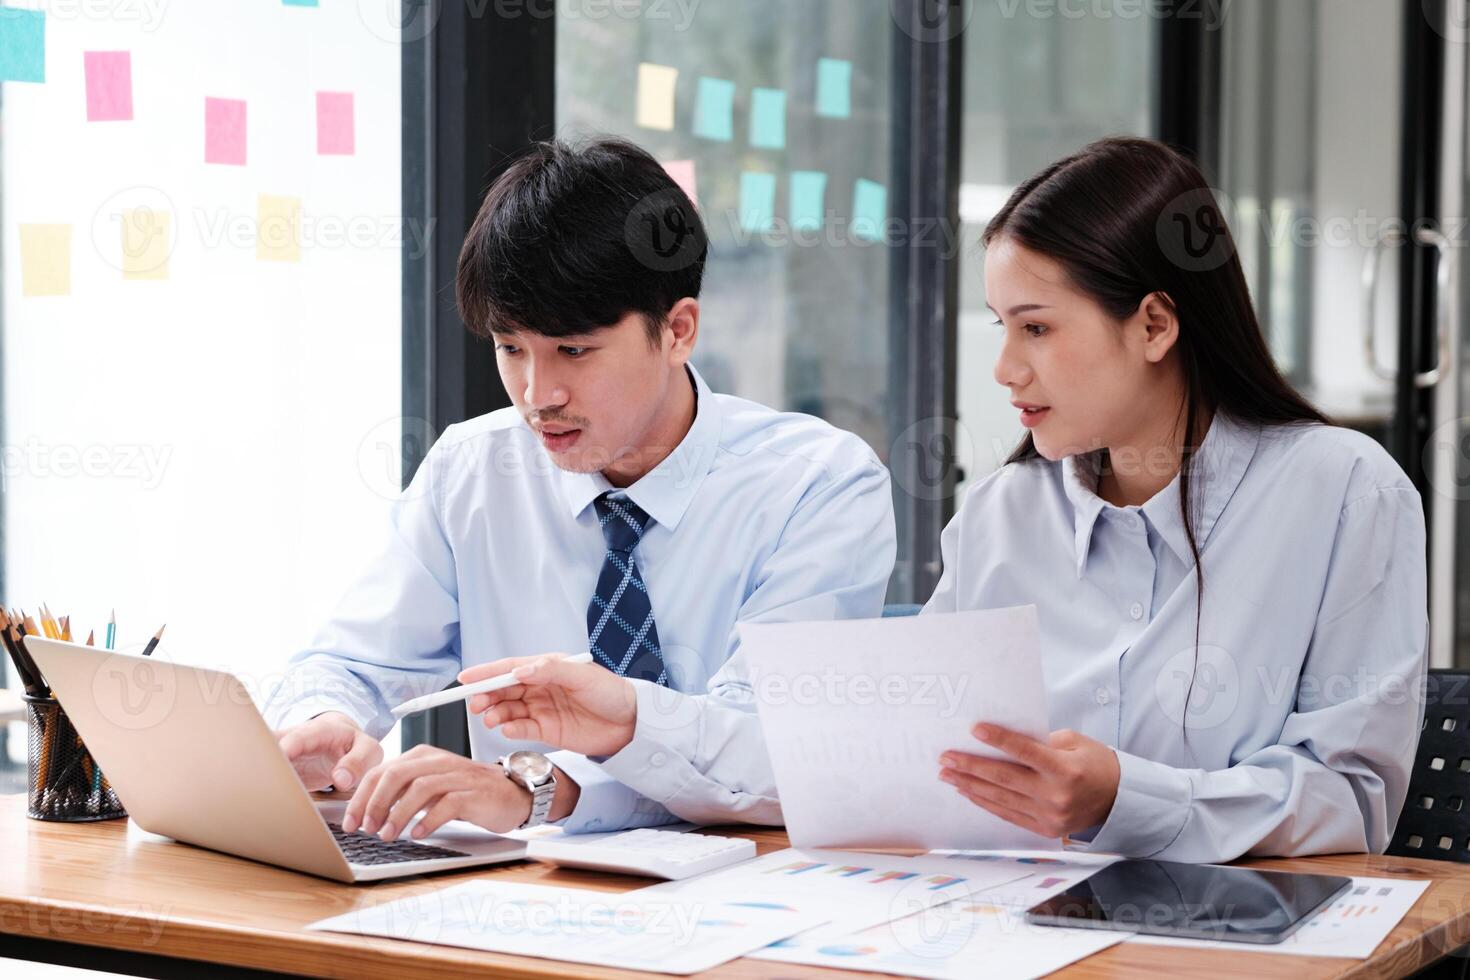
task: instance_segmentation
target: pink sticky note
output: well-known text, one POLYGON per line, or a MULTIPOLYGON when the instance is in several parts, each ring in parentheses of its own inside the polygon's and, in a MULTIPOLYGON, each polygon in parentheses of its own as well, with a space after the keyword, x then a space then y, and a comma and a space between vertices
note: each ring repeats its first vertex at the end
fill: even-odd
POLYGON ((246 143, 247 127, 246 102, 242 100, 205 97, 205 163, 242 165, 246 164, 246 143))
POLYGON ((697 206, 698 204, 696 173, 696 166, 694 160, 677 160, 663 162, 664 168, 669 175, 697 206))
POLYGON ((87 117, 89 121, 106 121, 129 120, 133 118, 130 51, 88 51, 83 53, 87 104, 87 117))
POLYGON ((317 152, 321 154, 354 155, 354 95, 349 92, 316 92, 317 112, 317 152))

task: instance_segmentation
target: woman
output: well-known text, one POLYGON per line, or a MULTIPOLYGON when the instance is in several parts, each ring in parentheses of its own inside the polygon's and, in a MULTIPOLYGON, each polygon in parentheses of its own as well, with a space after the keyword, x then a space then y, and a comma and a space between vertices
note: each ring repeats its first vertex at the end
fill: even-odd
MULTIPOLYGON (((1257 323, 1231 237, 1201 174, 1189 161, 1156 141, 1109 138, 1047 168, 1018 188, 984 233, 986 293, 1005 336, 994 377, 1009 389, 1029 435, 1004 466, 972 487, 942 538, 944 574, 925 612, 1037 605, 1051 721, 1071 725, 1043 742, 978 724, 975 737, 1000 753, 945 752, 939 775, 977 806, 1036 833, 1086 840, 1097 850, 1186 861, 1227 861, 1242 855, 1384 850, 1403 802, 1423 711, 1417 695, 1426 657, 1425 529, 1419 496, 1391 458, 1368 437, 1334 426, 1290 389, 1273 364, 1257 323)), ((681 712, 687 726, 657 725, 648 691, 598 668, 539 660, 505 660, 464 673, 466 682, 514 669, 524 684, 470 703, 511 738, 538 739, 593 755, 614 755, 618 779, 636 779, 638 762, 686 766, 692 779, 716 779, 723 756, 763 751, 757 730, 714 746, 700 745, 701 711, 736 710, 712 700, 681 712)), ((751 802, 774 788, 730 785, 730 818, 754 812, 751 802)))
POLYGON ((1094 850, 1186 861, 1224 861, 1242 855, 1384 850, 1403 803, 1422 715, 1418 689, 1426 656, 1425 530, 1419 494, 1385 451, 1365 435, 1332 426, 1283 381, 1263 341, 1229 232, 1198 169, 1156 141, 1109 138, 1054 164, 1019 187, 986 229, 986 293, 1005 337, 994 378, 1008 389, 1029 433, 1004 467, 975 485, 941 538, 945 572, 926 612, 1033 604, 1038 606, 1050 718, 1072 726, 1043 743, 978 725, 976 737, 1006 754, 1003 761, 962 752, 946 753, 940 775, 978 806, 1030 830, 1091 840, 1094 850))

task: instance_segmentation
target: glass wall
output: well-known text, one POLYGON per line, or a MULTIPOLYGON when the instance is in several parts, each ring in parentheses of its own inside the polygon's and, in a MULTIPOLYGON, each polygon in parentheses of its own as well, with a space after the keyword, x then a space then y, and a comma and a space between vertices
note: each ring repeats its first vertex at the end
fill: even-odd
POLYGON ((891 49, 894 26, 885 4, 871 0, 744 0, 738 3, 626 5, 636 16, 618 16, 618 4, 605 8, 570 3, 557 5, 557 135, 572 139, 604 134, 624 135, 656 155, 695 196, 710 232, 711 248, 702 300, 702 332, 694 362, 715 390, 736 394, 779 408, 812 413, 860 434, 887 460, 890 439, 886 418, 890 260, 884 243, 891 172, 891 49))
POLYGON ((1143 5, 1101 3, 1082 6, 1007 4, 993 0, 977 3, 965 37, 965 95, 962 143, 960 312, 958 330, 957 398, 959 419, 957 449, 966 484, 998 468, 1025 433, 1006 391, 991 375, 1003 335, 986 306, 980 233, 1018 183, 1057 159, 1107 135, 1154 135, 1159 25, 1143 5))
POLYGON ((4 603, 35 612, 40 602, 71 616, 78 641, 117 612, 118 648, 137 650, 161 623, 168 625, 158 656, 231 669, 261 698, 331 608, 380 529, 388 498, 396 492, 400 401, 400 250, 418 239, 400 220, 400 48, 384 24, 363 20, 356 5, 248 4, 222 14, 207 4, 108 4, 11 3, 2 14, 0 210, 3 215, 3 441, 4 603))

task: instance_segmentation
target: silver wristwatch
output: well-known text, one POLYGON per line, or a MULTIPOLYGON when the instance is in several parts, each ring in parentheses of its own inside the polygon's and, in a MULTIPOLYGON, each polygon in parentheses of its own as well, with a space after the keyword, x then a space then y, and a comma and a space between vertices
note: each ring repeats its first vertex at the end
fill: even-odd
POLYGON ((538 752, 521 750, 502 757, 498 760, 508 778, 527 788, 532 796, 532 806, 530 816, 518 829, 534 827, 545 823, 551 810, 556 788, 553 765, 546 756, 538 752))

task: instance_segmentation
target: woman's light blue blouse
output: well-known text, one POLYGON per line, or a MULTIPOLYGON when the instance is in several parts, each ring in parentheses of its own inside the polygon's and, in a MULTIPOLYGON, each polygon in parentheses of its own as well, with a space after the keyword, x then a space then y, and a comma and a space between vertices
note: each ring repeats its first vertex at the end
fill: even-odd
POLYGON ((1420 497, 1397 464, 1376 442, 1354 431, 1315 424, 1258 427, 1217 413, 1196 459, 1191 501, 1204 578, 1196 649, 1196 569, 1180 514, 1179 477, 1142 506, 1116 507, 1095 495, 1101 452, 1007 465, 976 484, 941 537, 945 572, 925 612, 1037 605, 1051 729, 1070 728, 1114 747, 1122 771, 1115 804, 1103 825, 1074 836, 1095 850, 1194 862, 1226 861, 1244 854, 1275 855, 1384 850, 1404 802, 1422 720, 1427 633, 1425 527, 1420 497))

